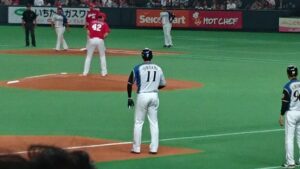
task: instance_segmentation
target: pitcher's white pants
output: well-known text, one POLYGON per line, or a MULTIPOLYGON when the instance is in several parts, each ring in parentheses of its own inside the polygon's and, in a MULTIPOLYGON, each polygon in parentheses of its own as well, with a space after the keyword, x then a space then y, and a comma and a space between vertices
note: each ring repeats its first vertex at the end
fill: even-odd
POLYGON ((139 152, 141 151, 142 130, 146 114, 148 117, 150 127, 151 137, 151 143, 149 149, 149 151, 153 152, 157 152, 158 151, 159 143, 159 130, 157 114, 159 105, 159 102, 158 93, 141 93, 137 95, 137 99, 136 104, 134 122, 134 129, 133 144, 132 151, 139 152))
POLYGON ((99 53, 100 61, 100 65, 101 75, 103 76, 107 75, 106 59, 105 50, 104 40, 99 38, 91 38, 93 39, 89 39, 87 45, 87 55, 85 61, 83 75, 87 75, 89 73, 91 61, 93 56, 93 54, 96 48, 98 49, 99 53))
POLYGON ((65 40, 63 35, 65 31, 65 27, 57 27, 55 28, 57 36, 56 48, 54 49, 59 50, 60 50, 61 44, 63 45, 63 49, 66 49, 64 50, 68 49, 68 46, 65 40))
POLYGON ((170 46, 168 45, 173 45, 172 41, 171 32, 172 24, 168 23, 166 24, 164 24, 163 27, 164 37, 164 41, 165 45, 170 46))
POLYGON ((300 111, 288 111, 286 112, 285 125, 285 140, 286 158, 286 164, 292 165, 295 164, 294 155, 294 136, 296 132, 296 135, 297 143, 300 150, 300 111))

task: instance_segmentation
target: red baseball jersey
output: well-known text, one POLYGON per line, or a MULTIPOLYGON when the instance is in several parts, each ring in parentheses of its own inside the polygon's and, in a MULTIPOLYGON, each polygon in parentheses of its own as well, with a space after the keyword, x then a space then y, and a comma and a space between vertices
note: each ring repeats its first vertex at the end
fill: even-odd
POLYGON ((94 20, 93 22, 92 20, 88 26, 89 36, 91 38, 97 38, 104 39, 104 36, 105 34, 110 32, 110 29, 107 23, 106 22, 102 22, 98 20, 94 20))
POLYGON ((89 10, 86 16, 86 21, 88 25, 91 21, 96 20, 97 20, 99 15, 100 15, 101 12, 97 10, 89 10))

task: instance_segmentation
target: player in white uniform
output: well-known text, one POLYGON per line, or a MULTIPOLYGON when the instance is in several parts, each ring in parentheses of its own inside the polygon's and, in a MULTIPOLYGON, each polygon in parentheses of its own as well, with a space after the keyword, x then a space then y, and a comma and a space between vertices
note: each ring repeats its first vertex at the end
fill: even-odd
POLYGON ((284 116, 286 113, 285 122, 285 141, 286 159, 285 163, 281 166, 284 168, 295 168, 296 165, 299 165, 299 161, 300 159, 295 162, 294 157, 294 136, 296 131, 296 133, 297 143, 300 150, 300 81, 297 80, 298 70, 296 66, 290 65, 292 66, 288 66, 287 71, 287 75, 290 81, 284 86, 283 93, 281 110, 281 114, 279 119, 279 123, 282 127, 284 123, 284 116))
POLYGON ((131 152, 138 154, 141 152, 141 148, 142 130, 144 122, 145 116, 147 115, 149 120, 151 136, 151 143, 149 149, 149 153, 156 154, 158 150, 159 144, 159 129, 157 115, 159 104, 158 90, 166 86, 166 81, 162 69, 158 65, 151 63, 153 55, 151 49, 145 48, 142 52, 142 57, 145 63, 135 66, 133 70, 130 74, 128 81, 127 89, 128 97, 128 107, 130 108, 134 106, 134 102, 131 97, 132 90, 132 86, 135 82, 138 87, 134 121, 134 129, 133 144, 131 152))
POLYGON ((56 29, 55 30, 57 35, 57 40, 55 50, 58 51, 60 50, 61 44, 62 44, 64 50, 67 50, 68 48, 68 46, 63 36, 65 31, 66 27, 68 27, 68 24, 66 16, 63 13, 63 12, 62 8, 57 8, 57 13, 53 15, 51 23, 52 27, 56 29))
POLYGON ((171 33, 172 26, 172 22, 174 18, 174 14, 173 16, 170 11, 169 13, 166 9, 166 7, 162 7, 162 11, 160 13, 160 20, 162 24, 163 28, 164 38, 164 47, 168 47, 169 48, 173 46, 172 38, 171 33))

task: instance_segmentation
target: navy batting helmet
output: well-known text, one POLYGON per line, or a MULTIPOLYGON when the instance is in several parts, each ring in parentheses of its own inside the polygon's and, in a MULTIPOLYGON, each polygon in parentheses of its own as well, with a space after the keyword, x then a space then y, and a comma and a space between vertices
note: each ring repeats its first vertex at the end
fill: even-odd
POLYGON ((146 61, 151 61, 153 57, 152 52, 149 48, 147 48, 143 49, 143 51, 141 53, 142 58, 146 61))
POLYGON ((292 77, 296 77, 298 74, 298 68, 297 67, 293 65, 289 65, 287 68, 287 72, 288 76, 292 77))

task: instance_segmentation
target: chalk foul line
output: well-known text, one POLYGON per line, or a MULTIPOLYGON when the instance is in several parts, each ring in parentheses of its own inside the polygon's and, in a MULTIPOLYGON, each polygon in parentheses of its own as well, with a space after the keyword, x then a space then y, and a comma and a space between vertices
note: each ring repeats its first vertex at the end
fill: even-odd
POLYGON ((265 133, 276 132, 282 131, 285 129, 272 129, 268 130, 264 130, 250 131, 240 132, 230 133, 216 134, 208 135, 196 136, 184 137, 172 138, 162 139, 159 141, 165 141, 182 140, 195 139, 208 138, 215 137, 232 136, 240 135, 253 134, 265 133))
POLYGON ((278 169, 283 167, 279 166, 272 166, 271 167, 257 168, 254 169, 278 169))

